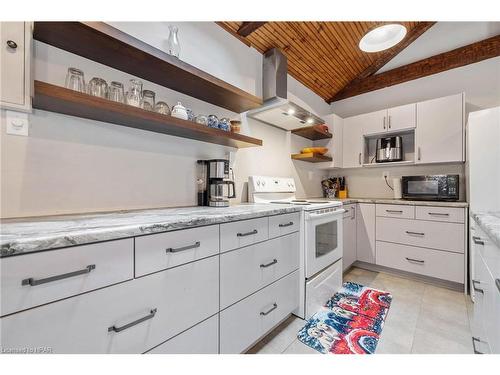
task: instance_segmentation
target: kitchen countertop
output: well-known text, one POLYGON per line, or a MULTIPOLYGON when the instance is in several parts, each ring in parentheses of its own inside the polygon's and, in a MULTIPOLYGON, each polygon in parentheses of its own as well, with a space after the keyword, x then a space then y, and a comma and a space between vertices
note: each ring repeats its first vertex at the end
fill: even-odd
POLYGON ((492 240, 500 249, 500 211, 496 212, 477 213, 471 212, 471 215, 476 222, 479 226, 492 240))
POLYGON ((423 206, 448 207, 457 207, 461 208, 468 207, 468 203, 461 201, 431 201, 409 200, 401 199, 379 198, 353 198, 339 199, 317 198, 332 201, 340 201, 344 204, 361 203, 367 203, 390 204, 404 205, 423 206))
POLYGON ((217 224, 266 216, 296 212, 300 211, 302 207, 273 204, 241 204, 224 208, 202 207, 197 206, 191 207, 169 208, 85 214, 63 215, 0 220, 0 257, 15 255, 32 252, 118 239, 193 227, 217 224))

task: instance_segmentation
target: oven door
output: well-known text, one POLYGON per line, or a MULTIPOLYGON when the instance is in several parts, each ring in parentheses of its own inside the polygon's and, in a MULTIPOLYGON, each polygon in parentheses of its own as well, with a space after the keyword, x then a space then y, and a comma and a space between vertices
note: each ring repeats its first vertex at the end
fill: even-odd
POLYGON ((306 278, 308 279, 335 262, 343 256, 343 217, 344 209, 335 209, 337 210, 325 213, 305 212, 305 258, 306 278))

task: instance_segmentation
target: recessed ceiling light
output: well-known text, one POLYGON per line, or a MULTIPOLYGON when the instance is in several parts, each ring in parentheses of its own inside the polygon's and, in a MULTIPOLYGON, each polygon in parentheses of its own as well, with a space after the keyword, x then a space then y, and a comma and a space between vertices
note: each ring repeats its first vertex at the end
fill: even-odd
POLYGON ((289 115, 291 115, 295 114, 295 109, 293 108, 289 108, 287 112, 288 112, 289 115))
POLYGON ((309 118, 305 121, 309 124, 311 124, 315 121, 311 118, 309 118))
POLYGON ((369 52, 376 52, 388 49, 394 46, 400 42, 405 36, 407 32, 406 27, 400 24, 388 24, 376 28, 365 34, 359 43, 359 47, 362 51, 369 52))

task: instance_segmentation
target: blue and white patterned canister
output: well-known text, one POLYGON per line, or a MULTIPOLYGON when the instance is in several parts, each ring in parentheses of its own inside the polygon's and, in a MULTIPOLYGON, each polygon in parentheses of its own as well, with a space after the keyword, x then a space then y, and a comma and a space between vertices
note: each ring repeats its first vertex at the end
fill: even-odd
POLYGON ((219 124, 218 125, 219 129, 226 131, 230 131, 231 123, 230 125, 230 120, 227 118, 223 118, 219 120, 219 124))
POLYGON ((209 115, 208 118, 208 126, 212 128, 218 128, 219 121, 217 117, 218 116, 213 115, 209 115))
POLYGON ((190 121, 194 121, 195 117, 195 115, 192 109, 188 108, 186 110, 188 116, 188 120, 190 121))

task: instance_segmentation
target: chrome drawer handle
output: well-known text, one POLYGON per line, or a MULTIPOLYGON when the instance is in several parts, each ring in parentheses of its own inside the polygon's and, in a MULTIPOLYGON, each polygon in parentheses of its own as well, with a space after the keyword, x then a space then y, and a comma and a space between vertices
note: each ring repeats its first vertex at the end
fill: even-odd
POLYGON ((129 323, 123 326, 119 327, 118 327, 114 325, 108 328, 108 332, 120 332, 129 328, 145 321, 149 320, 153 318, 157 312, 156 308, 150 310, 150 313, 146 316, 129 323))
POLYGON ((499 292, 500 292, 500 279, 497 278, 495 281, 496 286, 499 292))
POLYGON ((291 226, 295 223, 292 221, 291 222, 284 224, 279 224, 279 227, 286 227, 291 226))
POLYGON ((85 267, 84 269, 55 276, 39 279, 29 278, 22 280, 22 286, 27 285, 34 286, 51 282, 72 277, 89 273, 96 268, 95 264, 92 264, 85 267))
POLYGON ((414 235, 424 236, 426 234, 422 232, 420 232, 406 231, 407 234, 414 235))
POLYGON ((386 212, 391 213, 403 213, 403 211, 401 210, 390 210, 386 209, 386 212))
POLYGON ((276 309, 277 309, 278 306, 277 303, 273 303, 273 307, 267 311, 265 312, 260 312, 261 317, 262 316, 266 316, 267 315, 276 309))
POLYGON ((449 213, 442 213, 428 212, 428 215, 437 216, 449 216, 449 213))
POLYGON ((255 229, 253 231, 245 233, 237 233, 238 238, 239 237, 243 237, 256 234, 259 232, 255 229))
POLYGON ((481 284, 480 282, 476 280, 472 280, 472 283, 474 291, 480 293, 484 294, 484 290, 480 288, 478 288, 477 289, 476 284, 481 284))
POLYGON ((278 263, 278 260, 277 259, 273 259, 273 261, 269 263, 265 264, 260 264, 260 268, 266 268, 273 265, 278 263))
POLYGON ((474 236, 472 238, 474 243, 479 245, 483 245, 485 244, 483 240, 480 239, 480 237, 474 236))
POLYGON ((425 262, 424 260, 420 260, 406 257, 405 259, 410 262, 416 262, 420 264, 424 264, 425 262))
POLYGON ((481 342, 479 338, 475 337, 472 337, 472 342, 474 354, 485 354, 481 352, 476 349, 476 344, 475 346, 476 341, 479 342, 481 342))
POLYGON ((192 245, 176 248, 167 248, 166 251, 168 253, 174 253, 186 250, 200 247, 201 244, 199 240, 192 245))

